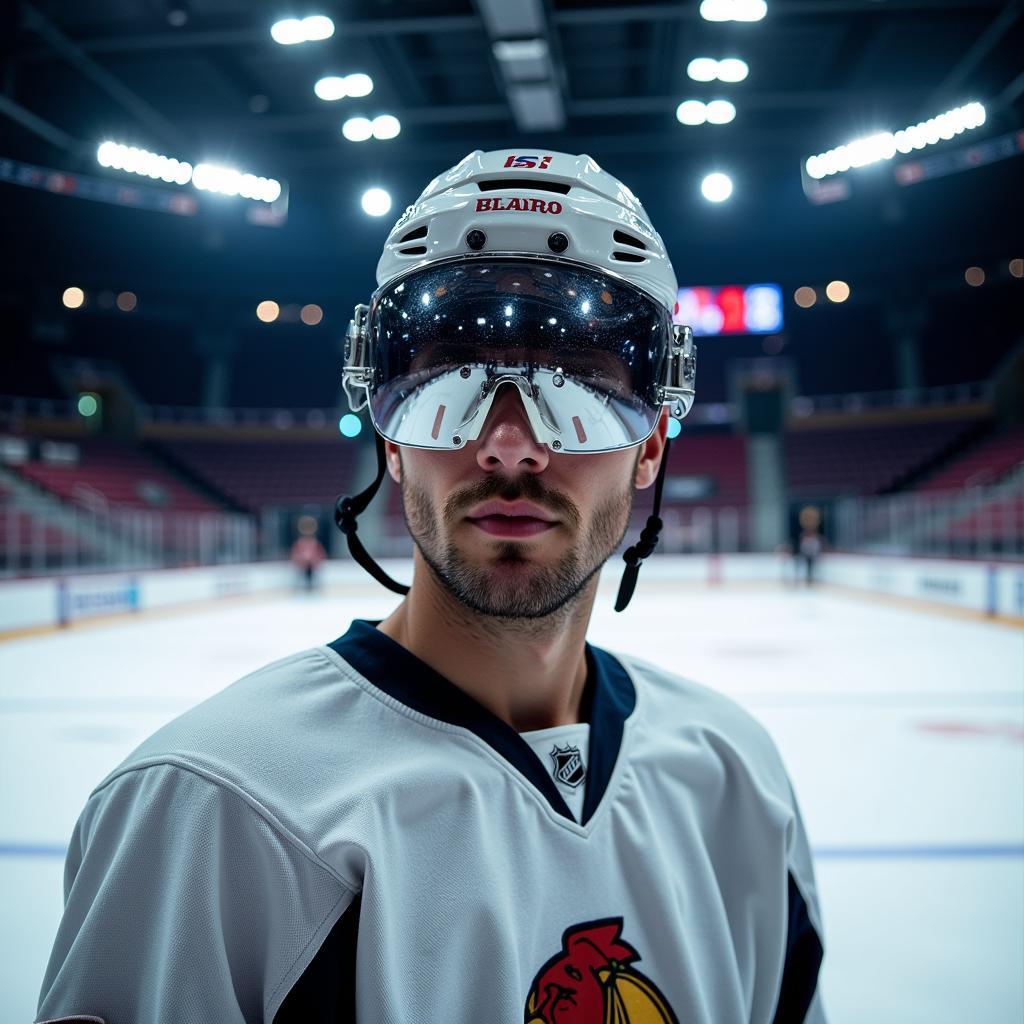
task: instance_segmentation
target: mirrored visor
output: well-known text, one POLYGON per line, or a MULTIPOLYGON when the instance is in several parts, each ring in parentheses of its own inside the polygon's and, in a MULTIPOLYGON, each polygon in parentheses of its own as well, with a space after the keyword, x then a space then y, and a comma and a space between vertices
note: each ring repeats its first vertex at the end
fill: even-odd
POLYGON ((591 453, 636 445, 652 433, 662 406, 657 397, 673 335, 670 312, 632 285, 584 266, 509 258, 504 260, 473 260, 433 266, 406 277, 375 294, 368 321, 373 376, 368 401, 374 424, 383 436, 399 444, 433 448, 458 448, 478 435, 496 391, 506 382, 518 387, 536 439, 558 451, 591 453))

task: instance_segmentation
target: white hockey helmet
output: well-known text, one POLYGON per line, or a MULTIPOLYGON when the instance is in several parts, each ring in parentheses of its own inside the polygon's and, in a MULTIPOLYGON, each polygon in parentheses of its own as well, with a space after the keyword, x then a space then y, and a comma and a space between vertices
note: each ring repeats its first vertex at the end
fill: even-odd
POLYGON ((626 185, 604 170, 589 156, 559 153, 515 154, 503 150, 488 152, 477 150, 431 181, 393 226, 377 268, 377 283, 381 287, 418 266, 479 251, 563 257, 626 279, 673 312, 677 294, 677 281, 663 243, 639 200, 626 185), (466 242, 471 231, 480 231, 486 239, 477 251, 466 242), (565 240, 551 245, 551 236, 558 234, 565 240))
POLYGON ((394 443, 429 448, 459 448, 478 436, 500 384, 509 383, 518 388, 536 440, 559 452, 585 453, 614 450, 641 443, 655 428, 663 404, 680 419, 689 411, 694 397, 695 353, 690 329, 672 324, 678 286, 662 240, 635 194, 587 155, 524 153, 475 151, 430 183, 391 229, 376 271, 378 286, 369 305, 358 305, 349 330, 344 379, 352 409, 368 406, 376 431, 394 443))

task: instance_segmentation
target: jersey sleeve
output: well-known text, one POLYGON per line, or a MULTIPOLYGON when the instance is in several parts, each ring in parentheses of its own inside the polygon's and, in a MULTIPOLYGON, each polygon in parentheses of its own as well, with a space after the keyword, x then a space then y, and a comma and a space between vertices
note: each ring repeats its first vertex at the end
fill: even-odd
POLYGON ((285 830, 239 792, 184 767, 161 763, 125 772, 93 794, 77 822, 66 859, 64 884, 65 908, 42 985, 36 1020, 49 1021, 67 1017, 100 1018, 107 1024, 166 1024, 171 1021, 207 1021, 230 1024, 270 1021, 282 1001, 353 899, 354 893, 285 830))

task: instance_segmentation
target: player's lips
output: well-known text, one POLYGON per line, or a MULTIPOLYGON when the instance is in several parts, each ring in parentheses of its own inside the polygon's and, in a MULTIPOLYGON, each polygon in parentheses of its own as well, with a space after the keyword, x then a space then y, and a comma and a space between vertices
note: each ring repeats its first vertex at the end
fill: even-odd
POLYGON ((490 534, 513 537, 529 537, 546 531, 557 526, 557 520, 552 518, 541 508, 528 502, 522 501, 513 502, 491 501, 476 508, 467 518, 473 525, 490 534))

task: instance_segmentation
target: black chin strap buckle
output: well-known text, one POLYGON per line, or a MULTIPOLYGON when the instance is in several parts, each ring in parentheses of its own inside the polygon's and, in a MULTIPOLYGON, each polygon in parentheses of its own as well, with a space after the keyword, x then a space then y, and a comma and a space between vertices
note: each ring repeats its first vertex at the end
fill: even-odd
POLYGON ((663 524, 659 516, 652 514, 648 519, 646 524, 641 533, 638 543, 627 550, 624 555, 624 560, 631 566, 637 565, 655 551, 663 524))
POLYGON ((342 496, 337 501, 334 516, 335 525, 348 538, 358 530, 357 515, 352 497, 342 496))

